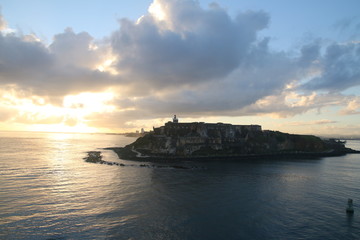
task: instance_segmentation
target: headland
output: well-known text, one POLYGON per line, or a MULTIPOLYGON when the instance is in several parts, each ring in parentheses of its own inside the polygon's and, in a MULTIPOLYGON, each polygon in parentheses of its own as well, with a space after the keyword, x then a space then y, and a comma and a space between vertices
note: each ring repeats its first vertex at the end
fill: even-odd
POLYGON ((345 147, 345 142, 334 139, 324 139, 311 135, 301 135, 284 133, 276 131, 265 130, 259 125, 236 125, 220 123, 206 123, 202 122, 180 123, 175 115, 172 122, 168 122, 163 126, 159 127, 139 138, 134 142, 122 148, 112 148, 121 159, 150 161, 173 160, 200 160, 223 159, 240 159, 287 158, 318 158, 332 156, 340 156, 349 153, 358 153, 360 152, 345 147))

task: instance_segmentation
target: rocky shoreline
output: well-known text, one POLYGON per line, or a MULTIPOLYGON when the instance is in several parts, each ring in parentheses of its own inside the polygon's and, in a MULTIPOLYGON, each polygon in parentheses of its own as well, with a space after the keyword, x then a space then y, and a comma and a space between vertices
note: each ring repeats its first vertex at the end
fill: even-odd
MULTIPOLYGON (((195 166, 191 166, 180 164, 176 164, 175 166, 173 161, 171 165, 147 164, 149 163, 139 164, 127 164, 116 162, 112 162, 103 160, 103 156, 102 156, 100 151, 89 151, 88 153, 87 151, 87 156, 83 158, 85 162, 97 164, 107 165, 111 166, 130 167, 150 168, 173 169, 191 170, 200 169, 204 169, 195 166)), ((106 150, 110 150, 108 149, 106 148, 106 150)))
POLYGON ((182 161, 198 161, 221 160, 261 160, 284 159, 319 159, 325 157, 331 157, 342 156, 348 154, 360 154, 360 151, 354 150, 349 148, 345 148, 340 151, 332 150, 334 151, 318 152, 302 152, 298 151, 290 152, 281 152, 261 154, 245 154, 223 155, 194 156, 175 156, 147 155, 143 154, 139 155, 139 152, 129 148, 125 147, 120 147, 116 148, 105 148, 108 150, 112 150, 117 154, 120 159, 140 161, 155 162, 182 161))

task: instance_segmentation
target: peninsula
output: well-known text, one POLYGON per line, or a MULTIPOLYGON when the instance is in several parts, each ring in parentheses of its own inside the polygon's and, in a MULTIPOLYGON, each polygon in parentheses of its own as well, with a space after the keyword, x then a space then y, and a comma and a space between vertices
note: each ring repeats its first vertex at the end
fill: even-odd
POLYGON ((159 127, 139 138, 134 142, 122 148, 110 148, 118 154, 121 159, 150 161, 155 160, 188 159, 192 160, 199 159, 242 159, 265 158, 291 157, 306 158, 315 158, 329 156, 337 156, 349 153, 358 153, 360 152, 345 147, 345 142, 333 139, 324 139, 311 135, 300 135, 284 133, 276 131, 265 130, 259 125, 236 125, 220 123, 206 123, 202 122, 180 123, 175 115, 172 121, 167 122, 164 126, 159 127))

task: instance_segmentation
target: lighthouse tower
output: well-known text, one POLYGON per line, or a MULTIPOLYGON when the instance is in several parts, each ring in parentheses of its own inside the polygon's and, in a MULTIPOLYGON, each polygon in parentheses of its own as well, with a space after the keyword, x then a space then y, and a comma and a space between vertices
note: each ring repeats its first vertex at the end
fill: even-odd
POLYGON ((178 123, 178 120, 175 114, 173 118, 173 123, 178 123))

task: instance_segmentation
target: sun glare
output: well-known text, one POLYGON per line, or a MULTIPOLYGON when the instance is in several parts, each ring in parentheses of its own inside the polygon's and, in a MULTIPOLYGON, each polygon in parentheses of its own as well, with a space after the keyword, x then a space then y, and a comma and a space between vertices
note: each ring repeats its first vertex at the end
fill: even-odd
POLYGON ((76 95, 69 95, 65 97, 64 96, 63 104, 64 108, 69 109, 75 109, 79 112, 81 112, 84 114, 88 114, 94 112, 110 112, 114 110, 114 106, 113 106, 106 104, 114 98, 114 94, 110 92, 94 93, 88 92, 84 92, 76 95))
POLYGON ((110 58, 106 60, 97 66, 96 65, 96 69, 100 71, 101 72, 107 72, 113 75, 116 75, 120 73, 115 69, 113 68, 112 63, 116 61, 116 60, 115 56, 114 58, 110 58))
POLYGON ((87 133, 98 132, 100 131, 96 128, 87 126, 85 123, 81 123, 74 126, 69 126, 62 123, 58 124, 40 124, 32 125, 30 129, 28 130, 33 131, 51 132, 68 133, 87 133))
POLYGON ((159 2, 155 0, 150 6, 148 10, 151 15, 155 17, 157 20, 161 21, 165 20, 166 16, 166 14, 164 10, 162 5, 159 2))
MULTIPOLYGON (((11 120, 18 125, 16 129, 21 130, 34 131, 57 132, 79 132, 83 133, 88 132, 102 132, 102 129, 87 125, 89 115, 100 113, 107 113, 115 111, 116 107, 110 103, 115 96, 111 91, 97 93, 89 92, 85 92, 74 95, 68 95, 64 97, 62 105, 54 105, 46 101, 45 99, 34 96, 23 98, 19 97, 13 92, 9 91, 1 96, 4 101, 0 105, 0 107, 8 107, 18 113, 15 115, 11 115, 11 120)), ((13 130, 8 128, 5 130, 13 130)))

